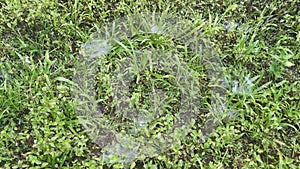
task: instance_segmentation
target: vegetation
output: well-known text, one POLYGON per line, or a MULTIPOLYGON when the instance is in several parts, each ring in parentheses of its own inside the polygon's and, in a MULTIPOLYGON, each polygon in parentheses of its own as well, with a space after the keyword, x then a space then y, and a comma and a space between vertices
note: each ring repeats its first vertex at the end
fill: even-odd
MULTIPOLYGON (((259 1, 247 0, 215 1, 209 0, 199 1, 187 0, 181 1, 175 0, 155 1, 135 0, 107 1, 86 0, 65 1, 43 0, 21 1, 13 0, 1 1, 0 7, 0 168, 152 168, 298 168, 300 164, 300 27, 300 3, 294 0, 278 1, 259 1), (73 97, 74 77, 82 46, 89 40, 92 34, 100 30, 102 26, 125 15, 142 13, 140 12, 165 12, 196 23, 204 23, 197 27, 210 42, 220 57, 225 69, 226 87, 226 104, 234 113, 223 120, 207 138, 203 140, 203 121, 205 117, 201 113, 185 138, 165 153, 145 158, 139 157, 134 161, 126 165, 120 162, 109 163, 101 157, 101 146, 95 143, 78 119, 75 102, 73 97)), ((114 57, 122 58, 127 55, 128 50, 124 47, 146 48, 152 46, 159 48, 178 50, 182 59, 187 62, 194 56, 190 53, 185 53, 176 48, 179 44, 168 37, 140 35, 128 42, 113 48, 112 57, 107 59, 106 66, 114 63, 114 57), (147 43, 139 46, 145 38, 147 43)), ((167 94, 175 100, 168 105, 164 105, 168 113, 176 112, 178 92, 172 85, 173 78, 165 79, 168 73, 157 71, 141 73, 141 83, 133 84, 132 92, 138 93, 149 89, 149 83, 171 91, 167 94)), ((210 95, 206 72, 201 65, 191 62, 187 65, 197 73, 204 109, 210 106, 210 95)), ((99 92, 97 97, 104 101, 100 104, 108 111, 113 108, 109 100, 109 86, 106 82, 110 74, 104 71, 97 74, 99 92)), ((147 97, 144 105, 147 109, 147 97)), ((157 134, 156 130, 150 134, 157 134)))

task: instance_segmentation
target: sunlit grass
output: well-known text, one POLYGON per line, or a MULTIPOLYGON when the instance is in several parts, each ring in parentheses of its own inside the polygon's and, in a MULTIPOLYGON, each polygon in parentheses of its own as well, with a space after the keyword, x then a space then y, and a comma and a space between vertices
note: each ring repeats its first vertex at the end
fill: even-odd
MULTIPOLYGON (((202 129, 210 103, 207 75, 204 68, 193 61, 191 53, 180 48, 178 54, 194 72, 200 84, 202 102, 196 123, 183 140, 165 153, 151 157, 137 157, 137 160, 129 164, 132 168, 297 168, 300 164, 300 110, 300 56, 299 52, 300 44, 299 6, 293 1, 256 2, 252 1, 203 1, 199 2, 189 1, 159 1, 147 2, 143 0, 137 1, 86 1, 62 2, 33 0, 33 2, 0 2, 0 168, 102 168, 110 166, 101 157, 101 148, 93 142, 78 120, 72 95, 74 84, 72 77, 76 72, 75 65, 78 61, 80 47, 89 40, 91 34, 101 29, 103 25, 128 14, 137 14, 141 12, 164 11, 192 21, 210 42, 221 58, 225 73, 226 98, 227 116, 208 137, 203 137, 202 129)), ((172 96, 174 102, 168 112, 176 111, 175 103, 178 97, 175 89, 172 88, 172 78, 166 79, 163 72, 145 72, 134 86, 133 92, 140 96, 149 89, 144 84, 151 83, 170 90, 168 94, 172 96)), ((134 47, 144 47, 139 44, 146 38, 148 42, 144 45, 176 49, 177 43, 167 38, 151 37, 144 35, 131 40, 134 47)), ((95 77, 99 82, 98 90, 102 90, 98 97, 102 99, 107 112, 111 112, 108 81, 111 77, 108 69, 95 77)), ((115 59, 122 57, 126 54, 124 48, 116 46, 110 58, 106 59, 106 66, 113 66, 115 59)), ((116 163, 110 167, 121 168, 125 166, 116 159, 116 163)), ((147 96, 144 105, 147 110, 147 96)), ((167 120, 157 121, 163 123, 167 120)), ((151 134, 156 134, 154 129, 151 134)))

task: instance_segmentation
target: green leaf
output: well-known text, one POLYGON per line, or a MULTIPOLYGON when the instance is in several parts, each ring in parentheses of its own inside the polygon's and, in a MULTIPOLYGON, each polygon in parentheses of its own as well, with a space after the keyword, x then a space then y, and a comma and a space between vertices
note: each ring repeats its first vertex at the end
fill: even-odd
POLYGON ((134 169, 136 165, 136 163, 135 162, 131 163, 130 168, 130 169, 134 169))
POLYGON ((291 67, 295 65, 295 64, 289 61, 285 61, 287 62, 284 62, 284 66, 289 67, 291 67))
POLYGON ((58 77, 54 79, 54 81, 58 81, 65 82, 71 85, 77 85, 72 81, 63 77, 58 77))
POLYGON ((64 93, 68 91, 69 89, 67 86, 63 85, 59 85, 58 87, 57 85, 57 90, 60 92, 64 93))

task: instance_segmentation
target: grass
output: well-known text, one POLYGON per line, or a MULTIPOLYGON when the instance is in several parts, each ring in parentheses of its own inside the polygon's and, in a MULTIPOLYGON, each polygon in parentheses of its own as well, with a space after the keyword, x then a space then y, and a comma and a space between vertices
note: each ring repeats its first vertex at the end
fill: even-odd
MULTIPOLYGON (((101 1, 65 1, 33 0, 32 2, 18 1, 0 1, 0 123, 0 168, 170 168, 297 168, 300 164, 300 103, 300 45, 300 8, 296 1, 213 1, 207 0, 199 2, 193 1, 147 1, 143 0, 101 1), (138 157, 135 161, 125 165, 116 159, 116 163, 110 164, 101 157, 101 147, 95 143, 78 119, 73 95, 74 77, 80 56, 81 46, 89 40, 92 33, 99 31, 103 25, 126 15, 152 11, 169 13, 199 25, 198 29, 210 42, 220 57, 225 70, 226 88, 226 102, 229 109, 233 111, 233 115, 225 119, 206 139, 202 141, 205 110, 211 106, 211 94, 208 86, 207 73, 201 65, 191 61, 193 54, 175 47, 182 44, 164 37, 153 37, 146 35, 137 36, 125 43, 126 47, 143 48, 150 47, 178 50, 178 55, 194 71, 199 82, 200 93, 203 101, 199 107, 204 108, 202 113, 197 116, 195 123, 184 138, 167 151, 148 157, 138 157), (139 46, 145 38, 147 43, 139 46)), ((143 97, 145 102, 139 106, 146 109, 149 104, 145 95, 151 84, 169 91, 168 95, 175 101, 161 108, 166 112, 172 114, 176 111, 177 91, 172 84, 172 77, 165 79, 166 73, 146 71, 140 75, 139 83, 134 83, 132 91, 136 100, 143 97)), ((109 66, 113 66, 116 60, 125 57, 128 51, 121 45, 116 45, 106 60, 107 69, 97 75, 98 91, 97 97, 102 100, 101 104, 108 114, 113 108, 113 104, 110 100, 110 88, 109 81, 111 77, 109 66)), ((162 128, 172 124, 165 114, 164 118, 154 121, 163 125, 150 131, 152 137, 156 137, 162 128)), ((109 115, 114 118, 119 116, 109 115)))

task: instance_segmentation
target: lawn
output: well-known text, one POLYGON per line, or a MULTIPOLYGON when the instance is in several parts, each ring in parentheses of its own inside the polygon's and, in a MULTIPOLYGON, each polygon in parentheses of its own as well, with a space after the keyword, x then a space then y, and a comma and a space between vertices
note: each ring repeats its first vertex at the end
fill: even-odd
POLYGON ((204 0, 169 0, 161 1, 131 0, 91 1, 79 0, 72 1, 38 0, 27 1, 19 0, 0 0, 0 168, 193 168, 300 168, 300 2, 292 0, 259 1, 247 0, 238 1, 204 0), (134 29, 137 24, 147 31, 141 33, 134 29), (115 35, 114 24, 123 26, 115 35), (164 25, 167 33, 159 33, 160 29, 159 25, 164 25), (112 43, 110 37, 125 35, 112 43), (104 37, 111 41, 96 41, 104 37))

